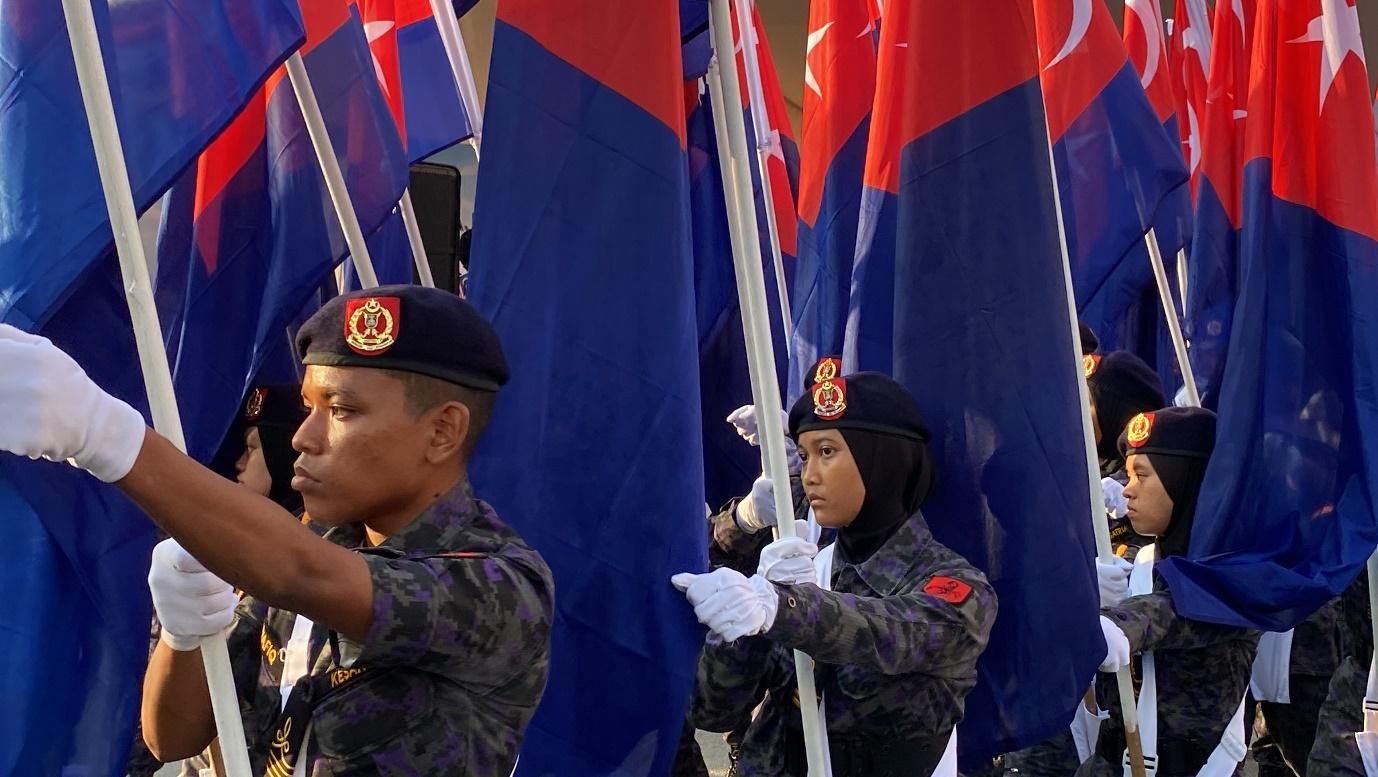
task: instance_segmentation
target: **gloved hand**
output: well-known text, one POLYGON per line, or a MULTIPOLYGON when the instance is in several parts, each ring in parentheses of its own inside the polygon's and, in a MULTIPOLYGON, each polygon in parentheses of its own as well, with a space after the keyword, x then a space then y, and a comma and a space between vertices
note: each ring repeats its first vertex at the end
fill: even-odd
POLYGON ((1127 513, 1127 501, 1123 495, 1125 486, 1113 478, 1107 477, 1101 481, 1103 500, 1106 511, 1116 518, 1124 518, 1127 513))
POLYGON ((1100 603, 1102 607, 1120 605, 1128 595, 1129 576, 1134 566, 1126 560, 1118 557, 1109 562, 1104 562, 1097 558, 1096 565, 1100 596, 1100 603))
POLYGON ((754 534, 765 528, 775 526, 777 522, 772 480, 765 475, 761 475, 754 482, 750 493, 738 503, 734 512, 735 521, 745 533, 754 534))
POLYGON ((230 626, 239 600, 231 586, 210 572, 174 540, 168 539, 155 546, 148 580, 155 610, 162 628, 160 639, 175 651, 188 651, 196 649, 206 637, 221 633, 230 626))
POLYGON ((806 521, 795 520, 796 536, 776 540, 766 546, 761 553, 757 573, 771 582, 789 584, 817 583, 817 573, 813 560, 819 551, 817 545, 807 540, 808 525, 806 521))
POLYGON ((761 634, 769 630, 774 621, 778 608, 778 592, 774 585, 759 575, 748 578, 732 569, 723 567, 706 574, 680 573, 671 578, 672 585, 684 593, 693 606, 697 619, 725 641, 730 642, 742 637, 761 634))
POLYGON ((1131 660, 1131 652, 1129 642, 1126 635, 1115 623, 1105 616, 1100 616, 1100 624, 1107 647, 1107 655, 1100 665, 1100 671, 1110 673, 1116 672, 1121 668, 1128 666, 1131 660))
POLYGON ((128 404, 109 395, 92 382, 77 363, 46 339, 0 324, 0 406, 3 410, 3 420, 0 424, 0 450, 35 459, 65 460, 106 482, 116 482, 129 473, 142 446, 146 427, 142 416, 128 404))
MULTIPOLYGON (((738 434, 749 444, 754 447, 759 447, 759 424, 756 408, 753 403, 737 408, 725 420, 734 426, 738 434)), ((798 455, 796 443, 786 435, 785 440, 785 451, 791 473, 798 473, 802 467, 802 463, 798 455)), ((782 409, 781 414, 782 429, 788 429, 788 413, 782 409)))

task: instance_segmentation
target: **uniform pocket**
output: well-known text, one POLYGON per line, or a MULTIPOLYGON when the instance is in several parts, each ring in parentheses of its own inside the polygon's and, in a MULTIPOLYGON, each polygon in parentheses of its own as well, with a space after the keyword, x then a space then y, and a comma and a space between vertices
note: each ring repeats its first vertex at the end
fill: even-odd
POLYGON ((429 680, 422 676, 399 672, 379 672, 377 676, 356 681, 346 688, 325 698, 316 708, 312 717, 311 739, 327 758, 348 760, 368 755, 397 741, 413 729, 424 724, 432 716, 434 690, 429 680))

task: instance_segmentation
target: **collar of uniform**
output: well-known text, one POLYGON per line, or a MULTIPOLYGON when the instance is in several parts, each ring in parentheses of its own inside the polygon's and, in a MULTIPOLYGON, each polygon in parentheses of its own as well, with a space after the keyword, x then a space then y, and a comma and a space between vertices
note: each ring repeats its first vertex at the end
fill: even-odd
POLYGON ((854 569, 860 579, 879 596, 889 596, 894 594, 902 583, 907 579, 908 573, 919 560, 919 550, 931 542, 931 534, 920 511, 916 511, 909 519, 898 528, 893 536, 869 558, 860 564, 853 565, 845 562, 847 568, 854 569))
MULTIPOLYGON (((420 551, 434 551, 458 548, 457 538, 471 522, 478 509, 470 483, 465 479, 440 497, 410 523, 388 537, 379 547, 386 548, 405 554, 420 551)), ((362 523, 332 528, 325 538, 346 547, 358 547, 364 543, 365 534, 362 523)))

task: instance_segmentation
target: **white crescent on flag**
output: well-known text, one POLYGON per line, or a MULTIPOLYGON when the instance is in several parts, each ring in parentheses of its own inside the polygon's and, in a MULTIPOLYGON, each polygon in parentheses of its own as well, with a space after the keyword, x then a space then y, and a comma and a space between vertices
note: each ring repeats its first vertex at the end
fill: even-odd
POLYGON ((1154 0, 1125 0, 1126 10, 1131 11, 1137 16, 1144 33, 1146 49, 1144 69, 1141 78, 1141 84, 1146 88, 1153 82, 1160 64, 1161 54, 1164 48, 1162 26, 1158 20, 1156 10, 1151 4, 1154 0))
POLYGON ((1093 13, 1092 0, 1072 0, 1073 12, 1073 17, 1067 40, 1061 50, 1049 63, 1046 68, 1050 69, 1068 56, 1082 43, 1089 28, 1093 13))

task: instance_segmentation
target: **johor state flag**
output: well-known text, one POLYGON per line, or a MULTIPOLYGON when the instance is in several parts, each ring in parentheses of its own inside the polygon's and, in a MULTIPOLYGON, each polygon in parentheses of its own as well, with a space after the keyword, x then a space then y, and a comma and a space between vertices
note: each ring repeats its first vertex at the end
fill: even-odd
MULTIPOLYGON (((0 169, 0 321, 32 330, 42 323, 81 272, 113 242, 61 5, 49 0, 9 0, 0 11, 0 136, 4 160, 0 169)), ((302 29, 295 2, 229 3, 182 0, 152 0, 138 3, 93 4, 136 207, 146 209, 242 107, 269 72, 301 41, 302 29)))
MULTIPOLYGON (((283 68, 171 190, 161 228, 156 294, 190 454, 205 462, 213 455, 264 358, 286 337, 286 328, 327 273, 346 254, 346 246, 290 81, 283 68)), ((308 37, 302 53, 358 217, 366 233, 376 228, 393 208, 407 182, 407 164, 392 117, 380 90, 357 11, 342 0, 314 0, 303 5, 308 37)))
POLYGON ((1217 407, 1239 283, 1238 243, 1242 208, 1243 134, 1248 114, 1245 104, 1249 80, 1249 55, 1255 0, 1234 0, 1216 4, 1205 114, 1202 118, 1201 165, 1197 180, 1196 207, 1188 280, 1186 333, 1191 343, 1190 359, 1203 403, 1210 408, 1217 407))
POLYGON ((492 423, 470 469, 476 490, 544 556, 554 572, 557 595, 549 686, 526 735, 517 775, 667 774, 680 737, 703 633, 668 580, 672 572, 706 567, 697 327, 691 250, 679 7, 666 0, 501 0, 498 5, 485 125, 484 167, 500 173, 481 177, 477 191, 470 299, 494 323, 512 367, 513 380, 500 394, 492 423))
MULTIPOLYGON (((148 653, 151 611, 145 581, 155 532, 151 524, 117 491, 68 466, 5 456, 0 463, 0 515, 4 516, 8 552, 0 573, 0 596, 8 605, 0 619, 0 691, 8 706, 7 725, 0 729, 0 774, 122 775, 139 701, 139 682, 148 653)), ((112 239, 60 4, 45 1, 0 3, 0 148, 0 320, 44 334, 73 356, 102 387, 144 410, 147 405, 117 263, 108 249, 112 239)), ((303 37, 295 2, 250 3, 160 2, 93 4, 136 205, 148 206, 239 110, 271 71, 303 37)))
POLYGON ((417 161, 474 134, 460 97, 429 0, 354 0, 360 8, 377 78, 402 136, 409 161, 417 161))
POLYGON ((1169 64, 1183 153, 1192 177, 1191 186, 1194 201, 1201 158, 1201 121, 1204 116, 1207 97, 1207 80, 1211 59, 1211 23, 1205 0, 1176 0, 1169 52, 1169 64))
POLYGON ((1378 495, 1378 321, 1372 308, 1378 281, 1378 165, 1372 141, 1374 130, 1357 8, 1346 0, 1276 0, 1258 5, 1248 93, 1240 285, 1221 396, 1217 441, 1197 508, 1189 559, 1170 559, 1159 566, 1182 616, 1278 631, 1288 629, 1343 590, 1362 569, 1378 541, 1375 500, 1378 495))
POLYGON ((1001 607, 957 736, 964 757, 985 757, 1035 743, 1065 728, 1104 654, 1098 634, 1089 484, 1077 382, 1083 379, 1073 346, 1053 197, 1032 4, 1021 0, 889 0, 885 5, 865 181, 867 205, 862 225, 847 335, 849 369, 889 371, 913 392, 931 428, 941 484, 923 510, 936 537, 983 570, 997 589, 1001 607), (880 316, 868 316, 865 305, 882 305, 880 316))
MULTIPOLYGON (((1154 226, 1164 257, 1174 257, 1184 243, 1190 208, 1187 171, 1179 150, 1168 92, 1155 87, 1162 113, 1151 103, 1104 4, 1093 0, 1034 0, 1043 72, 1043 90, 1062 203, 1062 213, 1078 306, 1083 321, 1097 333, 1117 331, 1132 311, 1105 301, 1126 298, 1137 302, 1154 279, 1143 240, 1149 228, 1154 226)), ((1164 55, 1155 13, 1151 22, 1138 28, 1149 41, 1144 81, 1164 55)))
POLYGON ((792 302, 793 336, 786 394, 791 402, 804 390, 804 375, 821 357, 842 352, 862 192, 862 178, 875 82, 877 15, 872 0, 816 0, 811 4, 806 55, 798 215, 798 262, 792 302))

